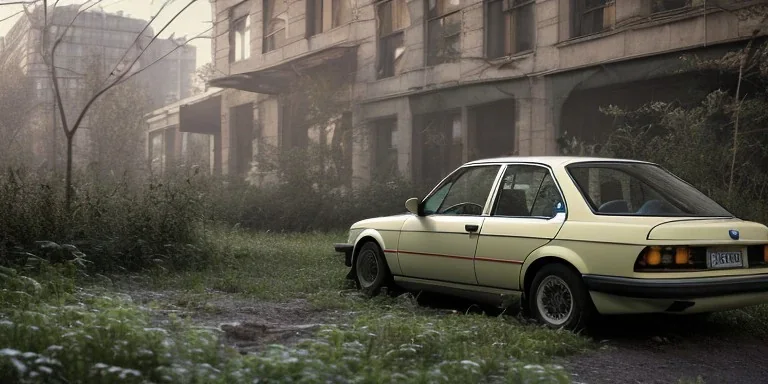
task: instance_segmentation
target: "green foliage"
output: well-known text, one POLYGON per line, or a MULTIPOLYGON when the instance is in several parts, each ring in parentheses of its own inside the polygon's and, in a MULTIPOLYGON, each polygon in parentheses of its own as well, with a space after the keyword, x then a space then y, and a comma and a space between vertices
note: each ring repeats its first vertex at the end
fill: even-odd
POLYGON ((24 265, 32 256, 56 263, 67 261, 83 265, 85 259, 90 260, 89 267, 97 271, 138 270, 152 266, 162 266, 168 268, 183 268, 200 265, 205 254, 199 247, 195 231, 200 222, 203 206, 197 177, 193 174, 176 176, 165 179, 147 179, 143 185, 132 186, 120 179, 78 183, 71 215, 65 212, 60 180, 43 174, 19 170, 7 172, 0 180, 0 264, 24 265))
MULTIPOLYGON (((735 97, 736 84, 731 88, 712 91, 697 104, 686 106, 676 103, 652 102, 636 110, 624 110, 616 106, 606 106, 601 110, 614 118, 616 130, 602 143, 584 143, 573 137, 561 138, 561 151, 566 154, 611 156, 645 160, 658 163, 692 184, 740 217, 768 223, 768 129, 768 67, 765 59, 768 55, 768 42, 751 50, 748 58, 744 60, 742 93, 737 101, 735 97), (738 122, 738 133, 734 134, 738 122)), ((689 67, 710 70, 715 69, 737 77, 744 52, 729 53, 719 60, 701 60, 697 58, 686 57, 689 67)))

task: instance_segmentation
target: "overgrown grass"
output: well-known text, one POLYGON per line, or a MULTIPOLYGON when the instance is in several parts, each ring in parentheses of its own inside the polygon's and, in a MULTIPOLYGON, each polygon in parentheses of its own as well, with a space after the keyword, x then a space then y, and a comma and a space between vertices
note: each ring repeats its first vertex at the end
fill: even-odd
POLYGON ((70 283, 75 271, 67 267, 53 267, 45 270, 47 280, 40 283, 6 268, 0 276, 6 306, 0 312, 0 382, 31 383, 183 382, 188 383, 315 382, 364 383, 370 382, 447 383, 496 382, 500 383, 569 382, 568 375, 559 367, 546 364, 551 356, 577 352, 588 345, 587 340, 571 333, 520 325, 513 319, 474 315, 437 316, 398 304, 385 305, 388 299, 376 299, 381 309, 368 311, 347 324, 323 327, 311 338, 292 346, 271 345, 259 353, 243 356, 219 343, 217 332, 193 327, 190 323, 171 317, 170 323, 164 324, 152 320, 150 309, 138 307, 127 298, 104 291, 86 291, 76 288, 70 283))
POLYGON ((194 293, 202 293, 208 288, 225 293, 241 294, 256 298, 277 301, 293 298, 306 298, 323 291, 337 291, 343 289, 346 272, 343 262, 343 256, 333 251, 333 243, 343 241, 346 236, 343 232, 298 234, 292 233, 254 233, 239 229, 226 229, 219 227, 204 231, 204 240, 211 255, 211 262, 208 268, 198 271, 186 271, 170 275, 161 270, 155 270, 152 281, 155 289, 178 288, 194 293))

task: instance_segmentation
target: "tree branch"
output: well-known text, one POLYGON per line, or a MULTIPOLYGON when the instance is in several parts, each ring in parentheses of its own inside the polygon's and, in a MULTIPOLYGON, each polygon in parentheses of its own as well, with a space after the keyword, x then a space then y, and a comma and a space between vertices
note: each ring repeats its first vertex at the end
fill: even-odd
MULTIPOLYGON (((164 31, 170 24, 188 8, 198 0, 191 0, 186 6, 176 13, 172 19, 168 21, 165 25, 151 40, 147 46, 143 48, 141 52, 131 64, 126 71, 120 74, 115 81, 103 88, 98 92, 85 104, 73 126, 72 131, 72 135, 76 131, 82 121, 85 117, 88 111, 93 104, 99 97, 124 79, 127 80, 139 73, 144 69, 149 67, 159 60, 156 61, 138 71, 132 73, 129 77, 125 77, 128 72, 135 64, 152 43, 156 40, 158 35, 164 31)), ((180 46, 180 45, 170 52, 172 52, 180 46)), ((163 58, 167 56, 167 53, 163 58)))
POLYGON ((22 13, 24 13, 24 9, 2 19, 0 19, 0 22, 2 22, 10 19, 22 13))
POLYGON ((14 1, 4 2, 0 2, 0 6, 11 5, 29 5, 40 2, 42 0, 30 0, 28 1, 14 1))
MULTIPOLYGON (((153 16, 147 23, 134 40, 131 46, 136 45, 138 46, 139 41, 146 31, 167 5, 171 4, 171 1, 165 1, 159 10, 153 16)), ((120 59, 116 63, 112 70, 108 72, 107 76, 101 86, 105 86, 111 75, 116 72, 119 65, 126 57, 128 53, 129 49, 126 49, 120 59)), ((149 45, 143 49, 147 49, 149 45)), ((127 70, 130 70, 130 66, 127 70)))

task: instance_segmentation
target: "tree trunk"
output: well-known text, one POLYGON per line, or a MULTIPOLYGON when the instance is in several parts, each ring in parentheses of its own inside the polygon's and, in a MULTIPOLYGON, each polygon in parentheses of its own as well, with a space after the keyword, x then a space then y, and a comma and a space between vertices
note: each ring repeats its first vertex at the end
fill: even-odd
POLYGON ((65 188, 65 204, 66 212, 69 213, 71 212, 72 190, 72 178, 73 148, 73 144, 74 132, 70 133, 66 133, 67 147, 66 171, 65 188))

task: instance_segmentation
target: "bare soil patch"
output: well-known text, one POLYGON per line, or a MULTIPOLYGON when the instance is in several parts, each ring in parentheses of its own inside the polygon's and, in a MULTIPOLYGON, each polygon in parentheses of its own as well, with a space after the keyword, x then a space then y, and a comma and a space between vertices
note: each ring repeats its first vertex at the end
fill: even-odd
POLYGON ((593 337, 604 345, 598 350, 567 358, 559 362, 572 374, 575 383, 599 384, 604 383, 677 383, 681 381, 693 383, 700 377, 705 383, 768 383, 768 365, 764 364, 768 351, 768 339, 764 333, 751 333, 739 328, 738 322, 729 321, 729 312, 703 319, 667 316, 605 317, 593 331, 593 337))

